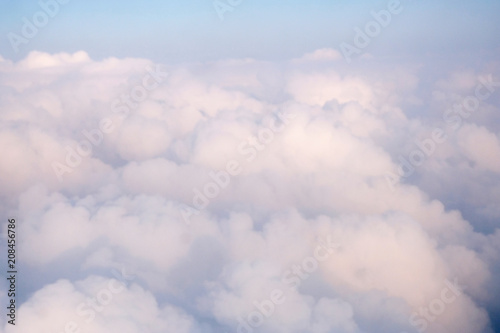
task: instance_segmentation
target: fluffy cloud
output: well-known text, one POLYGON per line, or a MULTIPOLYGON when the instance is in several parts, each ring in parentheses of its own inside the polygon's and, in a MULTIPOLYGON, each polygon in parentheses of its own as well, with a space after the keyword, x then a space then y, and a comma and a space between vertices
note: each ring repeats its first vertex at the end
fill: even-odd
POLYGON ((159 306, 153 295, 134 283, 128 287, 124 282, 116 280, 91 276, 84 280, 73 283, 67 280, 59 280, 42 288, 32 295, 19 309, 19 315, 25 319, 15 327, 8 325, 5 332, 52 332, 56 331, 65 332, 85 331, 100 332, 118 331, 129 332, 140 332, 145 330, 149 332, 166 332, 174 331, 186 333, 200 332, 193 319, 183 311, 172 305, 159 306))
MULTIPOLYGON (((425 327, 427 332, 492 332, 490 319, 498 304, 490 290, 498 291, 499 231, 493 221, 498 221, 500 146, 495 123, 498 112, 496 92, 455 130, 441 115, 464 95, 473 94, 480 77, 490 74, 497 79, 499 72, 456 71, 443 78, 409 65, 375 66, 372 59, 360 60, 365 68, 347 73, 335 50, 322 49, 282 64, 246 59, 163 67, 145 59, 115 59, 93 60, 84 52, 53 55, 34 51, 17 63, 0 58, 0 124, 0 147, 4 154, 0 164, 1 193, 4 210, 19 221, 19 260, 25 265, 24 272, 40 277, 18 286, 24 290, 18 306, 20 331, 63 332, 69 322, 91 332, 223 332, 403 332, 425 327), (135 272, 133 281, 127 281, 119 293, 106 292, 113 280, 112 267, 125 267, 135 272), (91 318, 77 314, 79 305, 99 296, 112 295, 112 300, 91 318), (448 138, 427 154, 419 144, 440 127, 448 138), (318 246, 333 241, 337 246, 325 249, 327 257, 318 260, 318 246), (445 289, 457 281, 463 287, 459 295, 445 289), (412 160, 416 150, 423 150, 417 166, 412 160), (435 83, 423 88, 421 81, 435 83), (434 308, 442 303, 446 310, 434 308)), ((14 332, 3 318, 4 332, 14 332)))

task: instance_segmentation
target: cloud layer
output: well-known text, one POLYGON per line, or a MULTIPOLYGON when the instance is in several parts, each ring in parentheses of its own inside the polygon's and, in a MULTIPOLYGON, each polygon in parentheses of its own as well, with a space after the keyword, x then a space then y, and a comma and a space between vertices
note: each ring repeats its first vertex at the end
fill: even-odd
POLYGON ((109 59, 94 61, 83 51, 72 54, 31 53, 19 63, 0 58, 0 152, 0 193, 4 210, 19 221, 19 260, 23 268, 20 283, 19 324, 12 328, 3 317, 1 332, 111 332, 391 332, 492 332, 491 319, 498 307, 500 232, 498 228, 500 189, 499 89, 500 67, 451 71, 442 76, 429 68, 405 64, 389 66, 368 56, 348 72, 338 51, 323 49, 283 63, 240 59, 172 66, 156 64, 146 59, 109 59), (478 89, 485 96, 475 107, 469 103, 478 89))

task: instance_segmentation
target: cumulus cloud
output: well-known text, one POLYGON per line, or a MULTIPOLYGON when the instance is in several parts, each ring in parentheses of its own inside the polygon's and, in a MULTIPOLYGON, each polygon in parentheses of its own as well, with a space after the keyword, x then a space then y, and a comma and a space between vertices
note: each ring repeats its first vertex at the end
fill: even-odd
POLYGON ((29 300, 25 302, 19 311, 19 315, 26 319, 16 327, 7 326, 6 333, 20 331, 52 332, 56 330, 65 332, 70 331, 81 331, 104 332, 114 331, 133 332, 140 330, 151 332, 175 331, 184 333, 191 332, 199 332, 193 318, 180 309, 172 305, 159 306, 153 295, 139 286, 134 284, 127 286, 122 282, 115 279, 106 280, 100 277, 91 276, 84 280, 73 282, 66 280, 59 280, 42 288, 32 295, 29 300))
POLYGON ((18 298, 19 326, 13 327, 2 318, 2 332, 60 332, 77 327, 90 332, 360 332, 409 332, 424 328, 426 332, 492 332, 491 319, 499 305, 492 291, 498 292, 499 257, 498 202, 500 195, 500 145, 494 122, 498 115, 497 90, 456 128, 442 115, 464 96, 473 95, 481 77, 498 79, 499 68, 492 66, 493 72, 456 71, 443 78, 416 66, 374 66, 372 57, 361 70, 346 71, 337 51, 322 49, 283 63, 236 58, 207 63, 162 66, 146 59, 92 59, 84 52, 53 54, 33 52, 17 63, 0 58, 0 147, 4 154, 0 162, 1 195, 5 211, 19 221, 19 260, 23 265, 22 297, 18 298), (118 266, 134 272, 133 279, 120 280, 113 272, 118 266), (429 143, 435 129, 440 127, 447 140, 429 143))

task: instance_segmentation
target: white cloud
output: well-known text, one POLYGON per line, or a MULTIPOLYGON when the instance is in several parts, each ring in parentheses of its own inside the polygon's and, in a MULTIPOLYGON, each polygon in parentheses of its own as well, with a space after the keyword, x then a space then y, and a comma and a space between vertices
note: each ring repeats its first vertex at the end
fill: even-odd
MULTIPOLYGON (((52 55, 36 51, 17 63, 0 58, 0 150, 4 152, 0 161, 0 194, 6 211, 20 221, 18 258, 37 279, 31 279, 19 310, 20 331, 62 332, 67 321, 82 319, 73 310, 88 297, 93 297, 109 282, 105 270, 123 263, 134 268, 136 277, 91 323, 81 323, 91 332, 207 332, 236 331, 241 322, 277 289, 281 289, 286 300, 259 326, 262 332, 364 332, 411 331, 411 314, 440 297, 444 281, 458 279, 467 289, 429 325, 428 332, 488 332, 488 310, 499 304, 490 291, 498 279, 498 226, 483 234, 483 218, 498 219, 500 145, 494 124, 495 98, 489 99, 485 118, 467 118, 458 132, 446 131, 450 138, 414 172, 413 177, 396 177, 392 190, 385 177, 398 167, 398 156, 415 148, 414 137, 431 132, 437 125, 444 127, 440 107, 475 89, 475 71, 452 73, 444 79, 407 65, 375 67, 370 60, 362 72, 346 72, 335 50, 322 49, 282 64, 247 59, 174 66, 155 90, 122 117, 113 111, 113 103, 141 83, 153 63, 146 59, 91 59, 85 52, 52 55), (291 276, 291 270, 312 255, 319 241, 329 234, 342 245, 306 277, 291 276), (68 163, 68 148, 75 152, 92 139, 92 151, 58 181, 52 162, 68 163), (205 210, 186 212, 206 186, 219 186, 217 195, 210 196, 205 210), (228 186, 218 185, 212 174, 223 172, 231 159, 238 162, 242 172, 229 177, 228 186), (111 120, 114 128, 107 133, 96 134, 103 118, 111 120), (272 132, 272 140, 263 143, 273 123, 282 126, 272 132), (283 276, 301 283, 295 290, 283 276), (420 82, 432 81, 437 83, 421 88, 420 82), (452 205, 458 195, 461 204, 452 205)), ((14 330, 6 324, 4 331, 14 330)))

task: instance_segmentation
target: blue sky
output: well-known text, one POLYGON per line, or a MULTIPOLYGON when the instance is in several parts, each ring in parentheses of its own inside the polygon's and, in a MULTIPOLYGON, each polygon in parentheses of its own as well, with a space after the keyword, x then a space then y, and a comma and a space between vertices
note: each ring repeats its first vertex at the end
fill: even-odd
MULTIPOLYGON (((0 5, 0 53, 4 58, 17 59, 24 57, 31 50, 51 52, 72 52, 85 49, 93 58, 99 59, 111 56, 123 57, 132 56, 168 61, 200 60, 237 57, 254 57, 262 59, 288 59, 319 48, 329 47, 337 48, 342 41, 352 43, 355 26, 363 27, 371 19, 370 12, 385 9, 389 1, 354 1, 294 0, 280 1, 246 0, 225 15, 224 21, 220 21, 211 0, 159 1, 81 1, 73 0, 61 6, 59 13, 26 45, 21 45, 19 54, 13 51, 7 37, 8 32, 20 33, 23 24, 22 17, 32 20, 33 15, 41 9, 37 1, 22 1, 1 0, 0 5)), ((470 49, 481 50, 490 58, 499 52, 500 21, 496 19, 500 11, 500 1, 444 1, 402 1, 404 9, 382 33, 367 51, 379 56, 440 55, 469 53, 470 49)))

